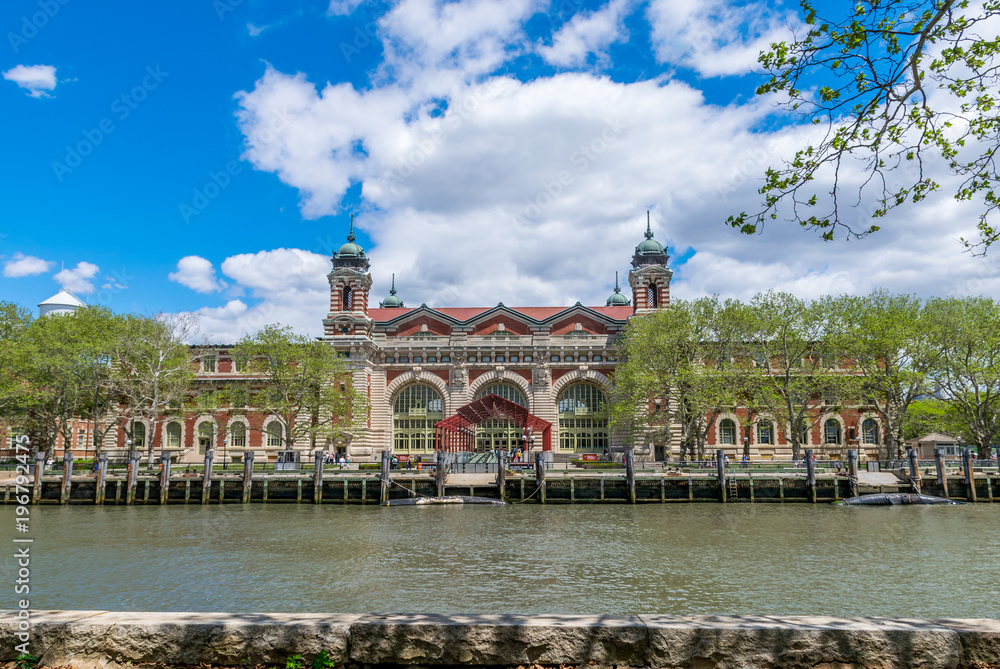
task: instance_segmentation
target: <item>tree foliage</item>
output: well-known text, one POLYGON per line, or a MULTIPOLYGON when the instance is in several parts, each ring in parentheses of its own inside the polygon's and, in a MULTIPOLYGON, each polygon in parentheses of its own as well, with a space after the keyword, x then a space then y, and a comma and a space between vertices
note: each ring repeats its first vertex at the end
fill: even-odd
POLYGON ((1000 236, 996 219, 1000 181, 996 160, 1000 142, 1000 119, 997 115, 1000 37, 996 35, 1000 1, 992 0, 971 4, 965 0, 867 0, 841 5, 801 1, 806 32, 772 46, 758 58, 769 78, 756 93, 784 95, 784 106, 821 130, 817 139, 801 149, 782 167, 768 169, 760 193, 764 197, 759 211, 731 216, 727 223, 749 234, 758 231, 766 222, 785 215, 828 240, 840 232, 858 238, 879 230, 878 221, 893 209, 907 203, 917 203, 942 187, 934 173, 955 176, 954 196, 958 201, 976 200, 981 203, 977 239, 962 239, 968 248, 984 253, 1000 236), (875 201, 868 220, 855 206, 875 201), (850 7, 846 14, 835 14, 840 7, 850 7))

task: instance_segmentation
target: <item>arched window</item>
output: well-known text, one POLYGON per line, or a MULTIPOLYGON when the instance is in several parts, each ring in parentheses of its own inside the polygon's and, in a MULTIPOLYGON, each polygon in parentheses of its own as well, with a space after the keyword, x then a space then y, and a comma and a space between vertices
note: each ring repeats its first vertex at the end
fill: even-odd
POLYGON ((353 311, 353 292, 350 286, 345 286, 343 290, 343 297, 342 301, 343 311, 353 311))
POLYGON ((841 429, 840 424, 836 419, 830 418, 825 421, 824 426, 824 444, 841 444, 841 429))
POLYGON ((166 434, 167 448, 178 449, 181 447, 181 443, 182 429, 180 423, 176 422, 169 422, 166 427, 166 434))
POLYGON ((283 436, 284 428, 281 422, 275 420, 268 425, 266 429, 267 435, 267 447, 281 447, 284 442, 283 436))
POLYGON ((657 287, 655 283, 650 283, 647 289, 647 303, 650 308, 656 308, 658 305, 658 292, 657 287))
POLYGON ((756 426, 757 436, 757 443, 760 445, 772 445, 775 443, 773 426, 770 421, 761 420, 757 422, 756 426))
POLYGON ((431 385, 416 384, 405 387, 396 397, 393 404, 393 442, 394 450, 404 453, 414 453, 431 452, 435 450, 435 424, 443 418, 443 398, 431 385))
POLYGON ((598 387, 587 383, 576 383, 566 388, 558 397, 559 425, 559 450, 574 452, 603 452, 610 444, 610 432, 608 426, 606 394, 598 387))
MULTIPOLYGON (((519 427, 510 421, 503 419, 490 419, 476 426, 476 451, 485 452, 497 449, 509 450, 523 445, 523 428, 519 427)), ((476 400, 491 394, 497 395, 521 406, 527 407, 527 401, 522 391, 514 385, 507 383, 496 383, 485 387, 477 393, 476 400)))
POLYGON ((866 444, 878 444, 878 426, 875 420, 871 418, 866 418, 862 424, 862 441, 866 444))
POLYGON ((203 454, 213 447, 215 431, 215 424, 213 420, 208 420, 199 424, 198 433, 198 453, 203 454))
POLYGON ((131 429, 133 448, 137 450, 143 448, 146 444, 146 428, 144 424, 138 421, 133 421, 131 429))
POLYGON ((723 445, 736 445, 736 425, 734 421, 730 419, 723 419, 720 423, 719 434, 719 443, 723 445))
POLYGON ((246 436, 247 428, 245 423, 237 421, 237 422, 232 423, 230 430, 230 447, 235 448, 246 448, 246 436))

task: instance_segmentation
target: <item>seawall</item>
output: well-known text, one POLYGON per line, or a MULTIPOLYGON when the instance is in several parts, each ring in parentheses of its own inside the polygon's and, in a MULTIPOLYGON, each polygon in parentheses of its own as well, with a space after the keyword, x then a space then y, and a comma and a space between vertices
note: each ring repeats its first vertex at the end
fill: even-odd
MULTIPOLYGON (((27 621, 28 652, 41 657, 41 666, 114 667, 114 663, 183 665, 256 663, 284 665, 290 656, 299 655, 308 663, 324 650, 337 666, 510 667, 530 665, 709 669, 790 668, 830 669, 908 667, 930 669, 1000 666, 1000 620, 837 618, 813 616, 692 616, 636 615, 629 616, 507 615, 248 614, 177 612, 33 611, 27 621)), ((17 657, 19 622, 17 611, 4 611, 0 631, 3 661, 17 657)))

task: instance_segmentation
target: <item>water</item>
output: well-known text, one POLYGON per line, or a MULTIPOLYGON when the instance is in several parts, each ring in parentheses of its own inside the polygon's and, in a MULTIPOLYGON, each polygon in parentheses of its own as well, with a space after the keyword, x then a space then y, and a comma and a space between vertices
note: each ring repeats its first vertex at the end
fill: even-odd
MULTIPOLYGON (((805 614, 925 617, 1000 617, 997 564, 1000 553, 1000 506, 842 508, 801 504, 776 505, 660 504, 646 505, 381 508, 377 507, 288 505, 133 507, 32 507, 31 607, 39 609, 313 612, 665 614, 805 614)), ((14 561, 8 556, 3 563, 7 609, 13 607, 14 561)), ((0 507, 0 525, 13 529, 15 507, 0 507)))

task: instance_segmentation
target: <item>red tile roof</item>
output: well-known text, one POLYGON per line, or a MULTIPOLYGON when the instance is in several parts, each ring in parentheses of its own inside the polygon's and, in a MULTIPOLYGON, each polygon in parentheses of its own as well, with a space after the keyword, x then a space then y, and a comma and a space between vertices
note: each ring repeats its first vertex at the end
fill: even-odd
MULTIPOLYGON (((569 309, 573 307, 506 307, 535 321, 543 321, 569 309)), ((461 322, 468 321, 494 308, 495 307, 452 307, 433 310, 461 322)), ((368 315, 377 322, 388 322, 415 310, 414 308, 369 308, 368 315)), ((633 308, 629 306, 593 306, 588 308, 615 320, 626 320, 633 315, 633 308)))

